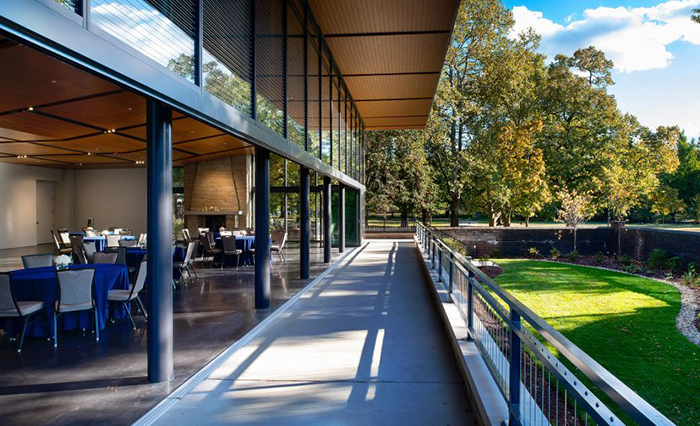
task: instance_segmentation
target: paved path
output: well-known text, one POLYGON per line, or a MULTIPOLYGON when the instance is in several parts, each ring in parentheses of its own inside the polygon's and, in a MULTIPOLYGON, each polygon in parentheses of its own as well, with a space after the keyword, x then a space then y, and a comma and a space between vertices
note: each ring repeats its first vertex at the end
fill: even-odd
POLYGON ((460 425, 471 424, 466 397, 438 318, 423 280, 418 252, 410 242, 372 241, 362 250, 357 250, 254 339, 234 353, 217 369, 165 413, 157 422, 161 425, 383 425, 460 425))

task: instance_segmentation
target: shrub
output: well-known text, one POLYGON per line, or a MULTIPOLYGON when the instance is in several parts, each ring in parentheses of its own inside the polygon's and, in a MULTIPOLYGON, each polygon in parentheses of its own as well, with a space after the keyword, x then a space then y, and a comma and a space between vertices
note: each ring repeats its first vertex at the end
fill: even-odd
POLYGON ((654 269, 662 269, 666 266, 667 256, 666 251, 662 249, 653 249, 650 253, 647 261, 649 268, 654 269))
POLYGON ((630 256, 626 255, 622 255, 619 259, 622 266, 628 266, 632 264, 632 260, 630 256))
POLYGON ((502 257, 502 253, 501 253, 500 249, 497 248, 493 250, 490 255, 491 258, 500 258, 502 257))
POLYGON ((541 256, 540 252, 539 251, 536 247, 530 247, 527 252, 527 255, 532 258, 540 258, 541 256))
POLYGON ((567 256, 570 261, 575 263, 576 261, 577 263, 581 255, 575 250, 570 252, 569 252, 567 256))
POLYGON ((700 275, 700 264, 699 264, 696 262, 692 261, 688 263, 687 268, 688 272, 692 272, 695 276, 700 275))
POLYGON ((679 256, 674 256, 667 260, 666 265, 666 266, 671 272, 676 273, 680 273, 683 266, 683 258, 679 256))
POLYGON ((681 282, 685 285, 692 287, 697 287, 700 282, 699 281, 698 276, 695 272, 687 271, 681 278, 681 282))
POLYGON ((642 275, 645 271, 645 269, 641 266, 633 263, 629 263, 631 264, 626 265, 621 268, 624 272, 632 273, 633 274, 637 274, 642 275))
POLYGON ((603 252, 601 250, 594 255, 594 259, 596 263, 601 264, 603 263, 605 257, 603 252))
POLYGON ((552 248, 550 251, 549 255, 552 260, 556 260, 561 256, 561 252, 556 248, 552 248))

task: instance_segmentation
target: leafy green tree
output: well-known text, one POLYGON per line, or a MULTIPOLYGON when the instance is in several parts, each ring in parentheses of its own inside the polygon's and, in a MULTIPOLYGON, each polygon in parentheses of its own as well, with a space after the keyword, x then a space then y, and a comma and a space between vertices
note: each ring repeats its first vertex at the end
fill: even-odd
POLYGON ((664 218, 668 215, 681 212, 685 209, 685 205, 679 196, 678 190, 667 186, 661 186, 654 191, 651 196, 650 199, 652 203, 652 211, 662 215, 662 223, 666 222, 664 218))
POLYGON ((700 23, 700 9, 693 9, 693 14, 691 17, 692 20, 697 23, 700 23))
POLYGON ((563 191, 558 194, 558 198, 561 202, 561 208, 558 212, 558 218, 566 223, 567 226, 573 229, 574 237, 573 250, 577 252, 577 231, 580 225, 584 224, 595 212, 595 208, 593 204, 593 196, 589 193, 580 193, 574 190, 570 192, 563 191))

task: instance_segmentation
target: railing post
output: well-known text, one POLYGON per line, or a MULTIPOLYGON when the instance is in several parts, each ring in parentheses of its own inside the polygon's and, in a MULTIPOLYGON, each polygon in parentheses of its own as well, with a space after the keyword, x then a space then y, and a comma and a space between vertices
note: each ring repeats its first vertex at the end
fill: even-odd
POLYGON ((448 294, 452 294, 453 290, 454 274, 454 254, 450 250, 449 255, 450 256, 449 263, 449 273, 448 290, 448 294))
POLYGON ((443 282, 442 275, 442 259, 443 249, 439 246, 441 245, 437 244, 438 252, 437 254, 438 258, 438 282, 443 282))
POLYGON ((469 338, 471 339, 471 331, 473 328, 473 285, 474 275, 473 271, 469 270, 468 273, 467 299, 467 322, 469 334, 469 338))
POLYGON ((520 392, 521 370, 521 341, 520 337, 517 333, 521 328, 520 316, 511 306, 510 315, 511 323, 509 341, 510 350, 509 369, 509 394, 510 416, 510 425, 520 425, 520 392))

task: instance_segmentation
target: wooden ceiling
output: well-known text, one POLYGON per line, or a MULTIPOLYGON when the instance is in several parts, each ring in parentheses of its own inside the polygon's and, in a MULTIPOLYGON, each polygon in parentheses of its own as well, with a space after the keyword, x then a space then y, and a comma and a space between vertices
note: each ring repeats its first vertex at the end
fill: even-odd
POLYGON ((309 4, 319 23, 330 48, 368 130, 423 128, 429 115, 460 0, 309 0, 309 4))
MULTIPOLYGON (((61 168, 142 167, 146 159, 146 99, 90 74, 0 36, 0 104, 0 161, 61 168)), ((175 165, 252 152, 252 146, 241 140, 179 113, 173 113, 173 159, 175 165)))

